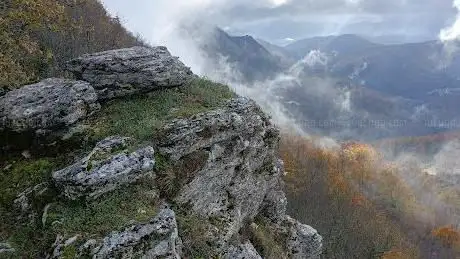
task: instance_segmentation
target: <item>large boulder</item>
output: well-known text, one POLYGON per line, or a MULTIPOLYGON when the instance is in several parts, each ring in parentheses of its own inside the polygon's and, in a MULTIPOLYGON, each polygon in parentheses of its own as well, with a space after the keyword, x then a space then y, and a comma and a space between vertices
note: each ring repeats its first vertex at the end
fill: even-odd
MULTIPOLYGON (((128 227, 124 231, 111 233, 101 240, 90 239, 76 249, 76 258, 92 258, 96 259, 115 258, 123 258, 127 259, 136 258, 153 258, 176 259, 180 258, 182 242, 179 238, 175 214, 171 209, 162 209, 155 217, 145 224, 138 224, 128 227)), ((55 243, 53 253, 48 258, 66 258, 63 251, 69 246, 73 245, 75 238, 71 239, 65 240, 59 240, 55 243)))
POLYGON ((77 79, 84 80, 90 82, 98 92, 99 99, 104 100, 145 92, 149 92, 155 90, 170 87, 181 86, 188 82, 193 76, 192 71, 181 62, 177 57, 173 57, 165 47, 135 47, 108 51, 92 54, 88 54, 68 62, 67 69, 75 75, 77 79))
POLYGON ((258 218, 267 219, 269 229, 285 238, 280 244, 289 258, 319 258, 322 247, 322 238, 313 228, 298 222, 286 215, 287 200, 282 189, 283 185, 281 177, 284 173, 284 166, 282 161, 278 159, 277 150, 279 139, 279 130, 271 123, 269 118, 254 101, 244 98, 236 98, 229 101, 223 108, 200 114, 184 119, 178 119, 164 126, 160 134, 157 146, 159 152, 167 156, 176 166, 173 171, 180 180, 180 187, 174 198, 177 205, 188 208, 190 213, 196 214, 208 221, 213 237, 209 238, 218 254, 224 255, 224 258, 260 258, 260 256, 250 243, 235 245, 235 238, 245 232, 248 224, 258 218))
POLYGON ((97 95, 93 87, 86 82, 54 78, 50 78, 35 84, 24 86, 18 89, 13 90, 0 97, 0 130, 8 130, 19 133, 26 132, 31 132, 44 133, 61 128, 68 127, 89 116, 100 109, 100 105, 97 100, 97 95))
POLYGON ((133 183, 146 176, 152 173, 155 164, 154 155, 154 149, 149 146, 138 149, 134 151, 129 151, 131 139, 120 137, 108 137, 97 144, 90 154, 76 163, 62 170, 53 173, 53 179, 56 185, 67 198, 73 200, 83 197, 88 199, 92 199, 125 185, 133 183))

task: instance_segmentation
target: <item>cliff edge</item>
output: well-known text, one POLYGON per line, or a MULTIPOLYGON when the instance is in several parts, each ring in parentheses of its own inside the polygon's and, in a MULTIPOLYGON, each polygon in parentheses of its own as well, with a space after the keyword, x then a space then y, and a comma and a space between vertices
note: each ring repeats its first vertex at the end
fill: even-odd
POLYGON ((11 91, 0 97, 0 123, 2 151, 1 175, 2 195, 0 211, 4 220, 0 229, 0 255, 15 258, 312 258, 320 258, 323 238, 314 229, 286 215, 287 200, 283 191, 283 163, 277 156, 279 132, 268 117, 254 101, 234 94, 225 86, 199 78, 164 47, 135 47, 85 55, 68 63, 68 70, 74 74, 75 79, 49 79, 11 91))

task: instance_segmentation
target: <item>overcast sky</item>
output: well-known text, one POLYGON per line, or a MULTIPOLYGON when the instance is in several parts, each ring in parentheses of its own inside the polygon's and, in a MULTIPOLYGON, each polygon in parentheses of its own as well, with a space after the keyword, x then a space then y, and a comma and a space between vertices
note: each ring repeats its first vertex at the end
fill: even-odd
POLYGON ((315 36, 348 33, 360 34, 372 37, 393 36, 410 41, 436 39, 441 29, 452 24, 455 20, 457 12, 453 5, 452 0, 248 0, 134 0, 130 1, 122 0, 102 0, 112 14, 120 16, 131 30, 140 33, 148 40, 153 40, 165 33, 170 25, 184 18, 195 18, 217 25, 233 34, 247 34, 279 44, 285 44, 291 40, 315 36))

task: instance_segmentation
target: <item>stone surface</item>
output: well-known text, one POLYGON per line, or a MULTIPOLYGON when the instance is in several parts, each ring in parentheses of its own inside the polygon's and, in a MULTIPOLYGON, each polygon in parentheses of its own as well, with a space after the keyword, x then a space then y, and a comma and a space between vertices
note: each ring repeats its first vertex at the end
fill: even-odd
POLYGON ((125 185, 130 184, 151 173, 155 165, 153 148, 149 146, 138 149, 132 152, 128 151, 130 139, 121 137, 113 136, 100 141, 89 155, 78 162, 62 170, 53 173, 53 179, 56 185, 67 198, 73 200, 83 197, 90 199, 96 198, 101 195, 125 185))
POLYGON ((49 184, 46 182, 37 185, 33 187, 28 188, 19 194, 14 201, 14 204, 16 208, 20 210, 23 214, 26 214, 30 212, 32 207, 33 201, 41 196, 46 195, 49 190, 49 184))
POLYGON ((310 226, 301 223, 294 219, 287 217, 286 224, 290 227, 289 236, 287 240, 287 244, 288 254, 291 258, 297 259, 310 258, 314 259, 318 258, 319 259, 322 251, 322 238, 315 229, 310 226))
POLYGON ((284 220, 275 222, 270 222, 268 226, 270 232, 276 236, 280 236, 284 237, 284 244, 281 244, 287 249, 286 253, 289 258, 300 259, 319 259, 322 252, 322 237, 315 229, 310 226, 303 224, 287 215, 285 215, 284 220))
POLYGON ((318 258, 322 248, 322 237, 312 228, 298 222, 286 215, 287 200, 283 191, 283 183, 281 177, 284 173, 284 164, 277 156, 279 132, 269 119, 252 100, 244 98, 236 98, 228 102, 226 106, 220 109, 200 114, 187 119, 176 120, 164 127, 158 145, 158 151, 177 163, 186 163, 183 167, 190 170, 183 173, 187 179, 186 184, 182 186, 175 200, 178 205, 190 207, 192 212, 217 223, 213 225, 220 231, 214 232, 216 250, 229 258, 261 258, 249 243, 238 246, 233 245, 231 239, 238 235, 245 222, 252 222, 256 216, 266 217, 271 229, 287 237, 286 242, 280 245, 287 248, 286 254, 293 258, 318 258), (197 163, 195 157, 200 157, 203 161, 197 163), (195 156, 202 152, 207 156, 195 156), (189 160, 195 161, 187 166, 189 160))
POLYGON ((2 254, 6 256, 7 254, 14 253, 15 251, 15 249, 8 243, 0 243, 0 255, 2 255, 2 254))
MULTIPOLYGON (((237 233, 245 221, 250 221, 258 214, 268 191, 279 177, 274 169, 277 159, 275 154, 278 141, 278 131, 270 122, 268 118, 253 101, 245 98, 237 98, 228 102, 227 106, 221 109, 197 115, 189 119, 177 120, 170 124, 165 126, 162 139, 158 145, 160 153, 167 154, 173 161, 190 160, 188 156, 197 152, 203 152, 207 154, 200 168, 195 168, 194 172, 183 172, 190 178, 187 184, 183 186, 175 200, 178 204, 190 206, 194 213, 206 218, 218 218, 223 224, 221 241, 224 245, 231 237, 237 233)), ((191 159, 195 162, 190 164, 196 165, 198 161, 191 159)), ((186 164, 185 168, 192 168, 186 164)))
POLYGON ((180 243, 175 215, 173 211, 169 209, 165 209, 160 211, 158 215, 146 224, 133 226, 120 233, 114 233, 104 238, 103 242, 101 246, 94 255, 93 258, 176 258, 180 258, 180 243))
POLYGON ((0 97, 0 130, 10 130, 16 132, 24 132, 28 131, 41 132, 45 132, 63 127, 68 127, 89 116, 100 109, 100 105, 97 101, 97 95, 93 87, 86 82, 69 80, 65 79, 50 78, 35 84, 24 86, 18 89, 13 90, 0 97))
POLYGON ((178 58, 171 56, 167 48, 161 47, 136 47, 107 51, 99 53, 85 55, 72 61, 68 62, 67 68, 75 75, 77 79, 87 81, 91 83, 97 91, 100 99, 105 100, 144 92, 148 92, 159 89, 183 85, 193 77, 191 70, 182 63, 178 58))
MULTIPOLYGON (((170 209, 161 209, 158 214, 147 223, 133 225, 120 232, 113 232, 101 240, 90 239, 85 241, 82 245, 77 247, 77 258, 86 258, 88 257, 96 259, 117 258, 131 259, 132 258, 146 258, 179 259, 181 251, 181 241, 178 235, 177 223, 174 211, 170 209)), ((49 258, 64 258, 63 251, 70 245, 74 244, 78 237, 76 236, 64 241, 63 237, 58 237, 54 245, 54 249, 49 258)))
POLYGON ((223 256, 223 259, 262 259, 262 258, 258 253, 254 247, 249 241, 245 243, 238 246, 230 246, 227 253, 223 256))

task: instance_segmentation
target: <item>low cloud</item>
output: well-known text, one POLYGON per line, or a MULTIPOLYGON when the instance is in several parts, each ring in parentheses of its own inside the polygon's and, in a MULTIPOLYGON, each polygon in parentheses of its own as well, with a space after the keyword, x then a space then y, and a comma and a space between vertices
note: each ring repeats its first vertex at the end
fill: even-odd
MULTIPOLYGON (((440 30, 456 17, 457 10, 452 6, 452 0, 389 0, 385 1, 377 0, 257 0, 250 1, 240 0, 192 0, 188 1, 146 0, 131 1, 117 0, 103 0, 104 4, 110 9, 112 13, 117 13, 126 18, 130 27, 144 35, 149 39, 161 37, 180 19, 193 17, 198 18, 223 27, 229 27, 231 32, 253 35, 257 37, 277 42, 281 39, 291 37, 299 38, 320 35, 347 33, 354 33, 375 36, 396 34, 414 39, 436 39, 440 30)), ((443 37, 451 38, 453 34, 446 30, 443 37)))

